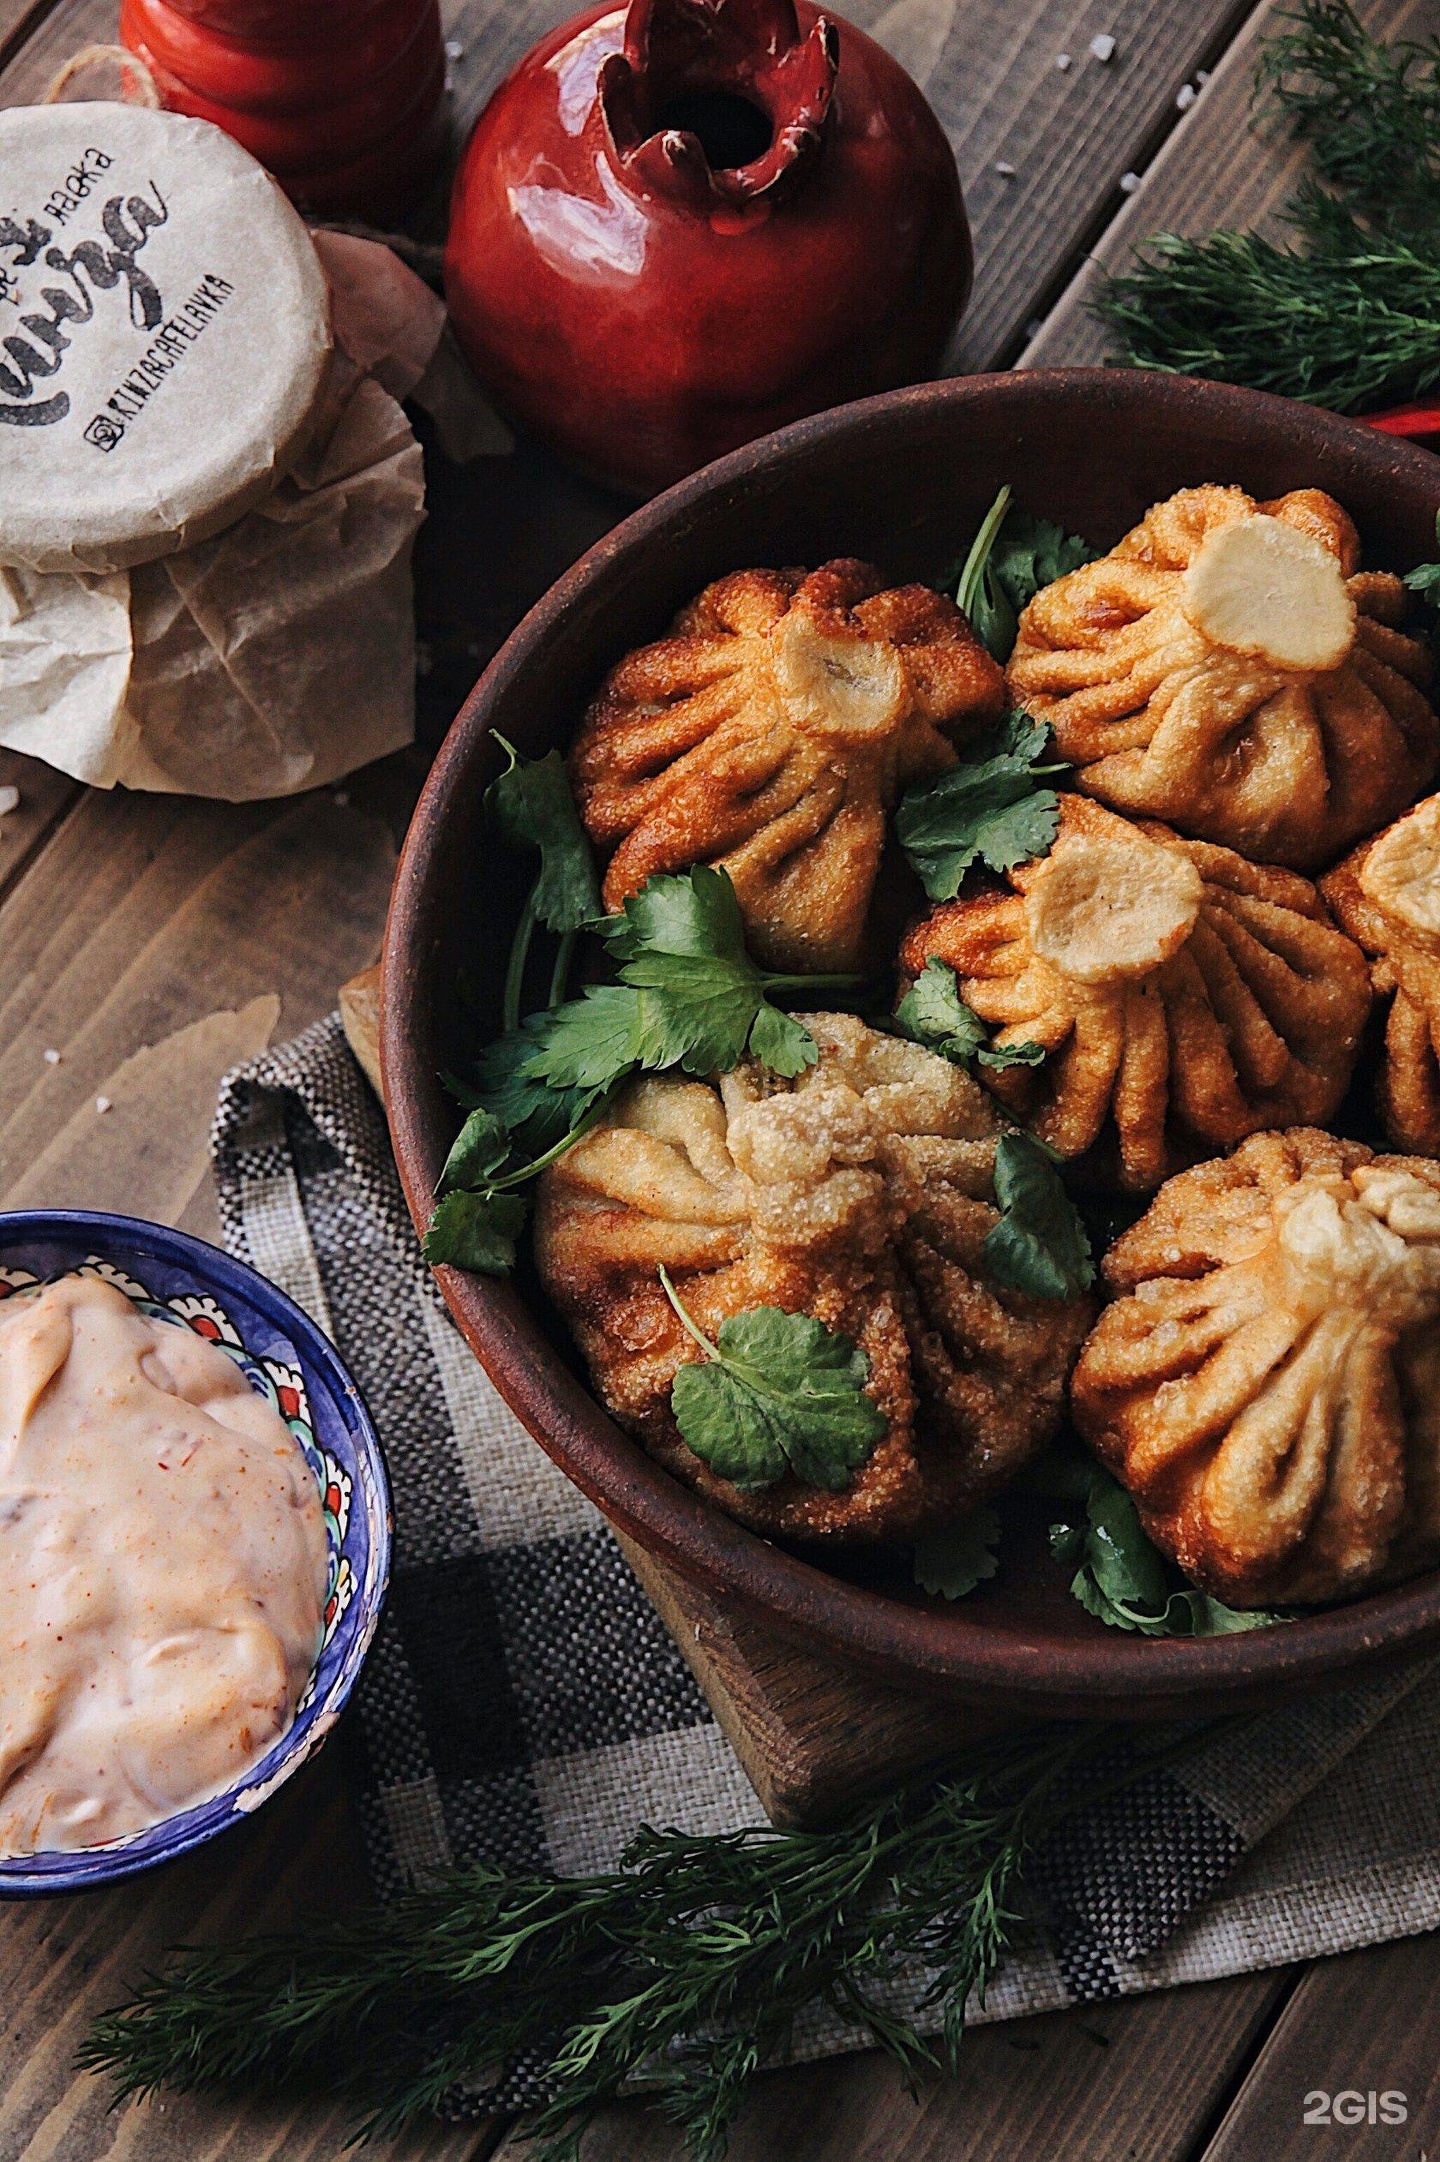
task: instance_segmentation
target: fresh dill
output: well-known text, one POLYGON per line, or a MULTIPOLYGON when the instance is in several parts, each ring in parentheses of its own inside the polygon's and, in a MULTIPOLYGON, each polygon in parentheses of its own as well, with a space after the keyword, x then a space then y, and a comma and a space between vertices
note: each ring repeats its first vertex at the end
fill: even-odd
POLYGON ((1214 377, 1352 413, 1421 397, 1440 380, 1440 121, 1440 40, 1382 45, 1369 36, 1345 0, 1302 0, 1261 56, 1256 90, 1294 139, 1308 146, 1315 168, 1282 213, 1290 236, 1280 244, 1256 233, 1221 230, 1199 240, 1162 232, 1151 240, 1133 270, 1109 280, 1095 306, 1131 366, 1214 377))
POLYGON ((119 2098, 159 2090, 311 2091, 344 2100, 369 2135, 391 2134, 430 2114, 523 2110, 537 2162, 577 2162, 586 2126, 623 2091, 642 2090, 682 2131, 697 2162, 717 2162, 752 2074, 786 2054, 799 2015, 827 2005, 897 2060, 908 2075, 955 2062, 969 2005, 982 1997, 1019 1920, 1026 1859, 1062 1821, 1194 1744, 1170 1735, 1149 1755, 1130 1729, 1033 1729, 979 1746, 966 1773, 896 1795, 835 1831, 745 1830, 718 1836, 642 1828, 616 1870, 586 1880, 512 1875, 482 1864, 453 1865, 389 1907, 333 1928, 185 1953, 97 2023, 80 2054, 86 2068, 113 2073, 119 2098), (891 2009, 898 1986, 921 1974, 914 2019, 891 2009))

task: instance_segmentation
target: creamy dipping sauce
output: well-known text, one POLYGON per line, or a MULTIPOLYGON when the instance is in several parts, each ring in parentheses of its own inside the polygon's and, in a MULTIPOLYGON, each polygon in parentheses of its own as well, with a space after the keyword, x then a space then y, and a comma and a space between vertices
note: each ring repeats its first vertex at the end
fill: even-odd
POLYGON ((293 1434, 226 1355, 186 1327, 148 1321, 122 1292, 96 1276, 71 1275, 0 1305, 0 1857, 88 1847, 140 1830, 225 1789, 287 1731, 318 1654, 327 1581, 326 1534, 317 1484, 293 1434))

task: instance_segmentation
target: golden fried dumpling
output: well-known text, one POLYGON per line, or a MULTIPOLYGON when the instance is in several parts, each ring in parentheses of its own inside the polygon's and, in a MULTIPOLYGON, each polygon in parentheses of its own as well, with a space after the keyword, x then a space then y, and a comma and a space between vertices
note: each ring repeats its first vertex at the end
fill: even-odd
POLYGON ((1336 502, 1315 489, 1258 504, 1237 488, 1209 486, 1182 491, 1161 503, 1105 557, 1064 576, 1038 594, 1023 613, 1008 675, 1012 702, 1053 726, 1059 755, 1077 765, 1079 788, 1119 810, 1155 817, 1256 859, 1308 870, 1333 861, 1346 846, 1396 815, 1432 777, 1440 749, 1440 726, 1425 694, 1432 674, 1424 646, 1400 632, 1406 597, 1400 579, 1385 573, 1361 573, 1355 528, 1336 502))
POLYGON ((1073 1413, 1084 1437, 1135 1498, 1147 1533, 1201 1588, 1236 1608, 1323 1602, 1414 1571, 1440 1558, 1440 1163, 1415 1158, 1377 1157, 1361 1145, 1300 1128, 1250 1137, 1228 1160, 1209 1162, 1175 1177, 1106 1258, 1105 1274, 1119 1297, 1105 1309, 1085 1346, 1072 1382, 1073 1413))
POLYGON ((535 1249, 540 1276, 581 1346, 603 1402, 668 1470, 757 1530, 786 1536, 906 1541, 927 1525, 952 1521, 1007 1481, 1051 1436, 1060 1418, 1066 1377, 1094 1305, 1029 1298, 986 1277, 980 1249, 999 1215, 994 1203, 995 1110, 965 1073, 930 1053, 838 1014, 804 1016, 820 1047, 820 1061, 791 1084, 748 1063, 713 1085, 670 1077, 633 1083, 605 1120, 543 1175, 536 1206, 535 1249), (837 1493, 801 1484, 792 1473, 762 1491, 741 1491, 685 1446, 671 1411, 671 1389, 680 1364, 698 1357, 657 1280, 663 1263, 688 1311, 713 1343, 724 1320, 766 1304, 809 1315, 852 1338, 870 1360, 867 1392, 885 1416, 886 1432, 847 1488, 837 1493))
POLYGON ((1372 959, 1372 982, 1377 995, 1391 998, 1379 1086, 1379 1106, 1386 1130, 1400 1148, 1440 1156, 1440 796, 1432 796, 1380 835, 1366 842, 1322 881, 1322 890, 1336 918, 1372 959))
POLYGON ((954 745, 996 719, 1003 706, 1003 676, 952 601, 918 584, 886 590, 880 573, 859 561, 837 560, 814 572, 750 570, 722 578, 679 614, 667 638, 631 653, 613 670, 587 715, 568 767, 586 830, 609 861, 603 897, 613 911, 652 876, 704 863, 721 865, 733 879, 755 956, 773 968, 801 972, 848 970, 857 966, 870 898, 885 842, 885 818, 908 785, 956 764, 954 745))
POLYGON ((1328 1120, 1348 1086, 1370 1002, 1367 967, 1359 948, 1332 924, 1314 886, 1294 872, 1251 864, 1228 849, 1182 838, 1158 823, 1134 824, 1081 797, 1062 794, 1060 832, 1049 854, 1009 872, 1005 887, 942 904, 910 932, 901 951, 901 970, 916 977, 932 957, 954 967, 964 1003, 997 1031, 996 1045, 1039 1044, 1043 1063, 981 1069, 986 1083, 1046 1144, 1068 1159, 1086 1151, 1113 1124, 1123 1185, 1144 1190, 1198 1154, 1222 1150, 1267 1125, 1328 1120))

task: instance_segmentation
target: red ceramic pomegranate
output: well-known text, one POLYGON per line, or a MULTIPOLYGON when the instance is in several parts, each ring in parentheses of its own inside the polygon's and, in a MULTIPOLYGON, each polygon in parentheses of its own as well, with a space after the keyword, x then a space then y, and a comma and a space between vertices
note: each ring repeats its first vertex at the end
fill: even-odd
POLYGON ((585 470, 634 491, 651 492, 757 435, 821 408, 933 375, 969 292, 972 252, 953 154, 919 88, 874 41, 802 0, 634 0, 586 11, 539 44, 496 93, 473 133, 455 183, 445 281, 455 330, 478 375, 512 415, 585 470))
POLYGON ((121 35, 126 46, 147 62, 166 107, 219 124, 270 169, 300 208, 314 215, 393 220, 413 206, 438 171, 443 149, 444 57, 438 0, 122 0, 121 35))

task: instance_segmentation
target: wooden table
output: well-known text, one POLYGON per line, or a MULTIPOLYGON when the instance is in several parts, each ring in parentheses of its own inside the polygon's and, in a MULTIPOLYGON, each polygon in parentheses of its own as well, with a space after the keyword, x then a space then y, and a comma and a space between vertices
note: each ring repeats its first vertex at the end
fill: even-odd
MULTIPOLYGON (((226 1067, 331 1009, 339 983, 375 956, 396 849, 426 760, 473 677, 522 611, 621 508, 523 445, 513 461, 437 471, 417 568, 424 671, 419 746, 331 792, 245 809, 175 799, 90 793, 42 767, 0 751, 0 784, 18 783, 22 806, 0 822, 0 1201, 123 1207, 215 1237, 218 1227, 204 1144, 217 1081, 226 1067)), ((975 2031, 960 2075, 911 2097, 880 2057, 858 2056, 763 2078, 733 2140, 734 2162, 1244 2162, 1440 2154, 1440 1945, 1424 1938, 1310 1966, 975 2031), (1411 2105, 1406 2126, 1314 2129, 1301 2121, 1309 2089, 1402 2088, 1411 2105)), ((954 364, 965 369, 1094 361, 1104 349, 1085 307, 1095 274, 1154 230, 1273 218, 1297 162, 1246 126, 1254 53, 1276 10, 1212 0, 851 0, 843 11, 881 36, 927 87, 952 130, 976 233, 979 278, 954 364), (1088 50, 1101 34, 1116 40, 1108 62, 1088 50)), ((70 2070, 86 2022, 169 1943, 336 1910, 365 1897, 363 1871, 336 1767, 323 1758, 252 1825, 196 1859, 110 1897, 0 1909, 0 2162, 339 2162, 344 2120, 327 2108, 172 2100, 107 2115, 105 2088, 70 2070)), ((0 104, 34 101, 70 52, 114 33, 117 0, 0 0, 0 104)), ((570 0, 445 0, 459 129, 536 34, 569 12, 570 0)), ((502 2127, 422 2134, 370 2150, 378 2162, 461 2162, 524 2148, 502 2127)), ((593 2135, 587 2157, 679 2162, 675 2134, 643 2109, 622 2108, 593 2135)), ((1440 0, 1361 0, 1360 13, 1383 36, 1440 29, 1440 0)))

